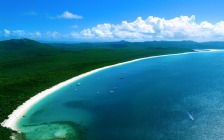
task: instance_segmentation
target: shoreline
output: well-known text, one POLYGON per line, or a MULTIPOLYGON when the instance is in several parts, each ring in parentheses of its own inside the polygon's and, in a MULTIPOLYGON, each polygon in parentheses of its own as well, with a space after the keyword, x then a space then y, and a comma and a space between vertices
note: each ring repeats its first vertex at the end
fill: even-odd
POLYGON ((172 56, 188 54, 204 52, 205 52, 224 51, 224 50, 210 49, 203 49, 199 50, 194 50, 194 52, 188 52, 173 54, 162 55, 140 58, 128 61, 115 64, 107 66, 101 67, 103 68, 98 68, 85 73, 79 75, 67 80, 60 83, 35 95, 18 107, 8 116, 8 119, 4 120, 1 124, 1 126, 8 128, 15 131, 20 132, 18 128, 17 127, 17 123, 26 113, 31 107, 44 98, 53 93, 59 89, 67 85, 83 78, 90 75, 101 71, 106 69, 123 65, 139 61, 149 59, 163 57, 168 56, 172 56))

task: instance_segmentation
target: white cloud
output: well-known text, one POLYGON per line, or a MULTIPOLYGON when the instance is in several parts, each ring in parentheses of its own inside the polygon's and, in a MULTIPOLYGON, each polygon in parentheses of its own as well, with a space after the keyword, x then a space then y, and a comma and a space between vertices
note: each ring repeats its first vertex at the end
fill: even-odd
POLYGON ((6 38, 7 37, 11 35, 11 32, 9 30, 5 29, 3 30, 3 34, 6 38))
POLYGON ((81 30, 81 34, 85 37, 90 38, 94 37, 99 38, 113 38, 113 33, 111 32, 112 26, 110 24, 104 23, 106 24, 100 24, 95 27, 94 27, 91 29, 86 29, 82 31, 81 30))
POLYGON ((29 33, 29 36, 32 38, 38 38, 42 37, 42 33, 38 32, 33 32, 35 33, 29 33))
POLYGON ((215 24, 213 29, 215 34, 219 35, 224 36, 224 21, 221 21, 215 24))
POLYGON ((26 34, 24 30, 16 30, 12 31, 12 36, 22 37, 27 35, 26 34))
POLYGON ((50 32, 52 31, 48 31, 46 34, 48 38, 54 38, 52 39, 60 38, 62 36, 61 33, 60 33, 56 31, 50 32))
POLYGON ((82 19, 83 17, 79 15, 74 14, 68 11, 63 12, 60 16, 59 14, 58 18, 69 19, 82 19))
POLYGON ((200 25, 202 29, 207 30, 212 30, 214 27, 212 24, 206 21, 202 22, 201 21, 200 25))
POLYGON ((132 41, 163 40, 186 40, 203 41, 216 40, 220 40, 224 39, 224 21, 221 21, 215 24, 209 23, 208 21, 204 21, 200 23, 196 23, 196 19, 194 15, 189 17, 185 16, 176 17, 171 19, 167 19, 156 17, 149 16, 148 18, 144 20, 140 17, 139 17, 133 22, 122 21, 121 24, 116 24, 118 25, 108 23, 106 24, 99 24, 95 27, 90 28, 82 30, 80 33, 84 38, 88 38, 97 39, 99 38, 104 39, 113 39, 115 40, 124 39, 132 41))
MULTIPOLYGON (((193 16, 182 16, 169 19, 162 18, 150 16, 143 20, 140 16, 135 20, 131 22, 123 21, 119 24, 113 24, 109 23, 99 24, 94 27, 81 30, 80 32, 76 32, 72 31, 69 33, 62 33, 55 31, 51 31, 40 33, 42 32, 29 32, 22 30, 13 30, 11 31, 7 29, 0 31, 0 36, 7 38, 31 38, 36 39, 36 38, 49 40, 53 39, 53 40, 57 39, 64 40, 71 40, 75 39, 79 40, 83 40, 112 41, 122 40, 133 41, 139 41, 162 40, 182 40, 205 41, 224 41, 224 21, 220 21, 213 24, 208 21, 204 21, 197 23, 196 18, 193 14, 193 16)), ((75 24, 73 28, 78 28, 75 24)))
POLYGON ((11 30, 4 29, 1 34, 5 37, 8 38, 39 38, 43 35, 39 32, 27 32, 23 30, 15 30, 9 31, 11 30))
POLYGON ((79 38, 80 36, 78 32, 71 32, 69 36, 72 38, 79 38))

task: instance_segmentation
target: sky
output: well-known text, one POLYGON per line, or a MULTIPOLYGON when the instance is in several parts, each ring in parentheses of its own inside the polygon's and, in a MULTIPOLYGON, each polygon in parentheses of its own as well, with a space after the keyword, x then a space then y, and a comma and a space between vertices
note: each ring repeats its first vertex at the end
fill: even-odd
POLYGON ((138 41, 169 40, 191 40, 200 42, 207 41, 224 41, 224 1, 222 0, 31 0, 1 0, 0 11, 0 40, 16 38, 28 38, 43 41, 72 41, 76 42, 83 41, 115 41, 124 40, 133 42, 138 41))

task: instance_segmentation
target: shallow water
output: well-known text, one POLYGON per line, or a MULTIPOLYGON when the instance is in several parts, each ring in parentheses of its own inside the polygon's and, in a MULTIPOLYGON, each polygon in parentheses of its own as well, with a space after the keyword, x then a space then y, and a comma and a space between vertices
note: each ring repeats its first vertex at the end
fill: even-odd
POLYGON ((115 140, 122 140, 127 139, 131 140, 166 139, 192 139, 196 140, 207 139, 222 139, 224 134, 224 59, 224 52, 207 52, 173 56, 169 56, 144 60, 100 71, 71 84, 70 84, 50 95, 32 107, 23 118, 19 121, 18 126, 21 131, 26 133, 26 138, 30 139, 41 138, 44 134, 44 139, 53 137, 65 139, 115 140))

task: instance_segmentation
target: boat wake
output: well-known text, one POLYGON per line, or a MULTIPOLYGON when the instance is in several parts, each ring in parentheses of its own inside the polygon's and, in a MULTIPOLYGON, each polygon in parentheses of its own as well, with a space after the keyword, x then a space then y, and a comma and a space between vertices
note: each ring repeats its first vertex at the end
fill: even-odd
POLYGON ((186 111, 188 116, 189 116, 189 117, 193 122, 195 120, 193 116, 192 117, 192 113, 191 115, 188 111, 186 111))

